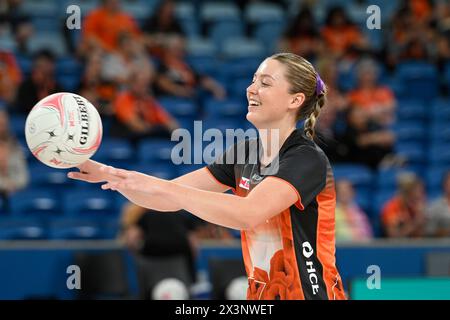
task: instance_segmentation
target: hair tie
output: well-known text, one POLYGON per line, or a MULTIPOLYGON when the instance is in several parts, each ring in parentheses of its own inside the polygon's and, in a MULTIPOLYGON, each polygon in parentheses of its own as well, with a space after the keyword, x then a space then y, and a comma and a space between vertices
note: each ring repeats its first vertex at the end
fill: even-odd
POLYGON ((323 81, 320 77, 319 73, 316 72, 316 96, 318 96, 323 93, 325 85, 323 81))

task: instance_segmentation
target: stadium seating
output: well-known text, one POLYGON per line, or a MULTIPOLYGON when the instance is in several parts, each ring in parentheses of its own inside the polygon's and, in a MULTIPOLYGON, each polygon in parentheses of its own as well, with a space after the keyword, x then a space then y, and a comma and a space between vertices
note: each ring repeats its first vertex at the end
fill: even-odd
POLYGON ((60 200, 56 194, 52 191, 40 188, 36 189, 29 188, 28 190, 18 192, 14 194, 10 197, 10 209, 13 214, 24 215, 30 214, 51 215, 56 215, 62 213, 62 209, 61 205, 60 200))
POLYGON ((8 218, 2 217, 0 219, 0 240, 36 240, 43 239, 47 238, 47 232, 44 224, 41 219, 35 217, 31 218, 27 217, 17 217, 13 218, 7 217, 8 218))
POLYGON ((83 189, 79 190, 73 189, 71 191, 65 193, 62 199, 62 205, 64 213, 71 216, 88 216, 92 218, 109 216, 110 217, 117 217, 119 213, 119 209, 117 206, 116 198, 117 194, 111 191, 105 191, 100 189, 96 190, 89 190, 83 189))

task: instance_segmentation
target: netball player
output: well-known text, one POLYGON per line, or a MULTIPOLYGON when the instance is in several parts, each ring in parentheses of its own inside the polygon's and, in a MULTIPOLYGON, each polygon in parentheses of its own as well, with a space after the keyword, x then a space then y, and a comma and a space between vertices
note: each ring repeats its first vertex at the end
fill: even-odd
POLYGON ((246 92, 249 103, 247 118, 259 131, 259 140, 248 140, 231 148, 215 162, 203 168, 170 181, 131 171, 114 168, 90 160, 79 167, 80 172, 70 172, 68 177, 93 183, 106 182, 101 188, 116 190, 138 205, 160 211, 175 211, 183 209, 207 221, 223 226, 241 230, 242 250, 249 283, 247 299, 345 299, 342 282, 335 264, 335 190, 333 176, 328 159, 313 141, 316 120, 325 101, 326 87, 318 74, 308 61, 294 54, 280 53, 263 60, 246 92), (249 153, 246 163, 227 163, 227 159, 234 159, 241 147, 249 153), (279 143, 277 150, 268 151, 271 144, 272 132, 277 132, 279 143), (255 162, 247 161, 261 148, 266 151, 255 162), (305 120, 303 130, 296 129, 297 121, 305 120), (234 194, 223 193, 229 189, 233 190, 234 194), (266 170, 274 166, 276 170, 266 170))

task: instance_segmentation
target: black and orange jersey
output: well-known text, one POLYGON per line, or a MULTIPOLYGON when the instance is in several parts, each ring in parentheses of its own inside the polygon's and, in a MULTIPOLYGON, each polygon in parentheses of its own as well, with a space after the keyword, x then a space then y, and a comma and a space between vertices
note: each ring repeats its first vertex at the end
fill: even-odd
MULTIPOLYGON (((336 199, 333 174, 327 157, 318 146, 296 129, 284 143, 279 152, 277 160, 277 170, 273 171, 270 176, 281 179, 292 186, 298 192, 298 201, 289 208, 275 215, 270 219, 251 230, 241 231, 242 250, 249 283, 247 299, 345 299, 342 282, 335 263, 335 219, 334 214, 336 199)), ((269 176, 263 173, 257 155, 258 141, 254 139, 236 144, 230 148, 212 164, 208 165, 208 169, 217 181, 232 188, 238 196, 247 196, 255 186, 269 176), (245 149, 244 161, 240 161, 238 155, 245 149)))

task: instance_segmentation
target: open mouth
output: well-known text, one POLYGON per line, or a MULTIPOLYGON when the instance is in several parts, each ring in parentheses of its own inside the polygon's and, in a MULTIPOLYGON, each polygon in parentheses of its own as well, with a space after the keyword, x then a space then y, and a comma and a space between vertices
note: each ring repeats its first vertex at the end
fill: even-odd
POLYGON ((261 103, 253 99, 249 99, 249 106, 253 107, 257 107, 261 105, 261 103))

